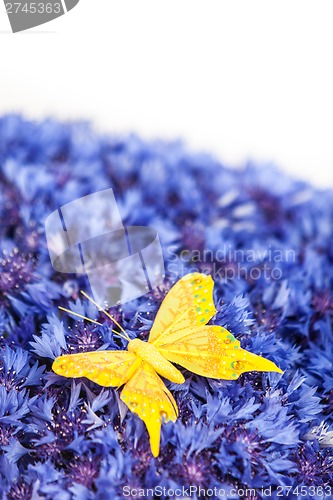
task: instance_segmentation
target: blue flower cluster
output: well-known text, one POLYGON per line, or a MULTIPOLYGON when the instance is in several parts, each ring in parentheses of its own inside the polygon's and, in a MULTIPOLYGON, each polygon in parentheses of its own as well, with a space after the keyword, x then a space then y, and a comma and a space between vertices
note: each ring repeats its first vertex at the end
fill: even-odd
MULTIPOLYGON (((288 488, 290 498, 306 498, 294 489, 305 485, 308 498, 320 498, 321 488, 329 488, 333 480, 333 190, 318 190, 294 180, 271 167, 248 164, 241 171, 226 168, 209 155, 190 153, 180 142, 144 141, 133 135, 125 137, 96 135, 87 123, 61 123, 51 120, 35 123, 12 114, 0 120, 0 498, 15 499, 84 500, 134 498, 142 489, 162 486, 171 491, 189 485, 233 491, 228 498, 251 498, 241 488, 256 488, 255 498, 262 498, 262 488, 272 488, 272 498, 277 498, 277 487, 288 488), (226 327, 240 340, 242 347, 273 360, 285 374, 248 372, 235 381, 211 380, 183 371, 186 381, 183 385, 168 384, 176 399, 181 413, 177 422, 163 425, 160 457, 152 458, 146 429, 140 419, 126 410, 116 390, 103 388, 84 379, 64 379, 51 371, 52 362, 59 354, 124 348, 123 341, 111 332, 112 321, 102 316, 91 303, 79 298, 78 291, 87 284, 82 277, 56 273, 50 264, 43 221, 53 210, 74 199, 112 187, 125 225, 143 225, 157 228, 164 252, 167 275, 163 285, 145 296, 110 311, 131 335, 146 340, 155 315, 166 293, 178 278, 191 271, 207 272, 214 276, 217 313, 212 322, 226 327), (101 321, 102 327, 60 312, 58 305, 101 321)), ((167 491, 160 498, 173 498, 167 491)))

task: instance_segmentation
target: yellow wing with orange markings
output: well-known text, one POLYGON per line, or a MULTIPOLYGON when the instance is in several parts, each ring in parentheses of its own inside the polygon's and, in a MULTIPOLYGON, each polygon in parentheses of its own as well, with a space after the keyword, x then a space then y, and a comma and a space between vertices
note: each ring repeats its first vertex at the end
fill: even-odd
POLYGON ((251 353, 245 350, 240 347, 240 342, 227 330, 220 326, 205 326, 201 327, 193 327, 187 330, 180 338, 177 332, 168 337, 168 343, 158 348, 159 352, 167 359, 172 362, 180 365, 192 372, 210 378, 233 380, 237 379, 242 373, 250 371, 271 371, 283 373, 273 362, 262 357, 251 353))
POLYGON ((141 363, 141 360, 134 354, 127 351, 94 351, 92 352, 80 353, 60 356, 56 358, 52 366, 53 371, 59 375, 72 378, 85 377, 98 384, 105 387, 113 386, 118 387, 127 382, 141 363))
POLYGON ((130 410, 138 415, 144 422, 149 433, 151 449, 154 456, 157 457, 159 453, 161 424, 164 422, 171 421, 175 422, 178 415, 178 410, 177 405, 172 395, 155 371, 147 362, 143 362, 136 372, 126 384, 121 393, 121 400, 127 405, 130 410))
POLYGON ((172 333, 177 332, 181 334, 189 328, 205 324, 217 313, 213 301, 213 291, 214 283, 211 276, 200 273, 190 273, 179 280, 171 289, 163 301, 158 312, 150 333, 148 341, 158 347, 164 344, 172 333))

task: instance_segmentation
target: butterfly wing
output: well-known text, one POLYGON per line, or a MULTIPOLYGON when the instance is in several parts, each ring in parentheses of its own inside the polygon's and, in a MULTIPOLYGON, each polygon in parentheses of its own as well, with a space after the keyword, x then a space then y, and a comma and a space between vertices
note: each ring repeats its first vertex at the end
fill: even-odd
POLYGON ((180 333, 195 325, 199 326, 205 324, 217 313, 213 301, 213 291, 214 283, 211 277, 201 273, 190 273, 179 280, 171 289, 163 301, 161 306, 157 314, 152 328, 150 333, 148 342, 153 343, 156 347, 162 344, 172 332, 177 331, 180 333))
POLYGON ((244 350, 230 332, 219 326, 204 326, 216 312, 213 301, 213 291, 214 283, 211 277, 200 273, 192 273, 185 276, 174 285, 164 300, 159 310, 150 334, 149 339, 165 358, 186 368, 194 373, 211 378, 236 379, 242 373, 249 371, 272 371, 283 373, 273 362, 244 350))
POLYGON ((249 352, 240 347, 240 342, 227 330, 220 326, 203 326, 189 328, 179 336, 179 332, 172 333, 168 338, 168 342, 158 348, 159 352, 167 359, 182 366, 192 372, 206 377, 231 380, 237 379, 242 373, 250 371, 270 371, 284 373, 272 362, 262 357, 249 352))
POLYGON ((97 351, 73 354, 60 356, 56 358, 52 366, 53 371, 59 375, 72 378, 85 377, 98 384, 105 387, 113 386, 118 387, 122 385, 128 381, 140 364, 141 362, 136 355, 127 351, 119 351, 97 351))
POLYGON ((138 415, 144 422, 149 432, 151 449, 154 456, 157 457, 159 453, 161 425, 163 421, 176 421, 178 414, 178 410, 177 405, 173 397, 153 368, 146 362, 142 362, 136 372, 126 384, 121 393, 121 400, 128 406, 130 410, 138 415))

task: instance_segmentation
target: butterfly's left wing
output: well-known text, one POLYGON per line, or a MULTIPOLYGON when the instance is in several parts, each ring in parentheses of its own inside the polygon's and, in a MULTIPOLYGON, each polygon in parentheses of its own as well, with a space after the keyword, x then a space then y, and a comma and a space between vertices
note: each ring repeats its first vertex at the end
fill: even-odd
POLYGON ((211 276, 195 272, 186 275, 182 278, 172 287, 163 301, 157 314, 149 336, 148 342, 152 343, 157 347, 163 344, 173 332, 177 331, 180 333, 191 327, 204 325, 217 313, 213 301, 213 291, 214 283, 211 276))
POLYGON ((73 354, 60 356, 56 358, 52 366, 53 371, 59 375, 72 378, 81 377, 85 377, 98 384, 105 387, 113 386, 114 387, 119 387, 127 382, 141 363, 135 354, 127 351, 115 351, 109 350, 107 351, 97 351, 73 354))
POLYGON ((176 421, 178 414, 178 410, 177 405, 172 395, 155 371, 146 361, 142 363, 130 380, 126 384, 121 393, 121 400, 128 406, 130 410, 138 415, 145 423, 149 433, 151 449, 154 456, 157 457, 159 453, 160 439, 160 433, 162 422, 172 421, 176 421))
POLYGON ((167 359, 182 366, 192 372, 207 377, 212 378, 233 380, 238 378, 242 373, 252 371, 269 371, 284 373, 273 362, 260 356, 256 355, 245 350, 240 347, 240 342, 227 330, 220 326, 205 326, 201 327, 194 327, 187 329, 180 337, 179 332, 172 333, 163 345, 158 348, 159 352, 167 359))

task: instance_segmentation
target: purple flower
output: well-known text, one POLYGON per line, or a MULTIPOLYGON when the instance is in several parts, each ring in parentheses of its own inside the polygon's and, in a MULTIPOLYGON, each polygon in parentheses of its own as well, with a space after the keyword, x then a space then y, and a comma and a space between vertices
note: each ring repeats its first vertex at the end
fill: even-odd
POLYGON ((4 301, 12 295, 21 293, 34 278, 33 273, 35 265, 31 255, 25 255, 20 253, 18 248, 15 247, 9 254, 5 248, 2 252, 0 263, 0 295, 4 301))

